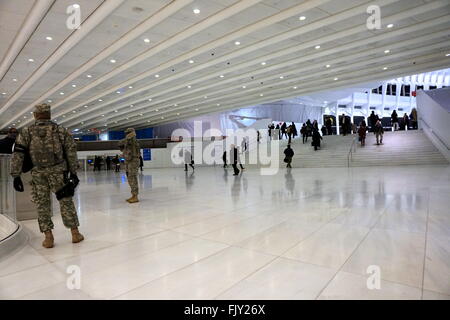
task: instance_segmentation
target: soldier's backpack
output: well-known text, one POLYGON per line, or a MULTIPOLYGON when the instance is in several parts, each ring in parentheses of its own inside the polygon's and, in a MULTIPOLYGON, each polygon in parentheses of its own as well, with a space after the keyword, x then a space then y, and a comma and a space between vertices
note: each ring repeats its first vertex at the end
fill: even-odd
POLYGON ((64 149, 59 134, 58 126, 55 124, 48 124, 44 125, 34 125, 28 128, 30 140, 29 149, 33 165, 39 168, 48 168, 63 163, 65 160, 64 149))

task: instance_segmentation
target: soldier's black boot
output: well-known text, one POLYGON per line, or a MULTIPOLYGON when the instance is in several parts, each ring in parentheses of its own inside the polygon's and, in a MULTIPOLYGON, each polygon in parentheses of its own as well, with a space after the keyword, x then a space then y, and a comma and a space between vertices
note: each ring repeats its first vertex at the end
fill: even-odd
POLYGON ((72 243, 78 243, 84 240, 84 236, 79 232, 78 228, 73 228, 71 229, 72 237, 72 243))
POLYGON ((54 238, 51 230, 44 232, 45 236, 45 238, 42 244, 43 247, 48 248, 52 248, 54 245, 54 238))

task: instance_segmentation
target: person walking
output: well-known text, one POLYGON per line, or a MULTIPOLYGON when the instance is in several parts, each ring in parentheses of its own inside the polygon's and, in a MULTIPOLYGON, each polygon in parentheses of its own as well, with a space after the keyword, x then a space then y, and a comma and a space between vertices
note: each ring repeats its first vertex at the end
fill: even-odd
POLYGON ((232 175, 236 176, 238 175, 240 171, 237 167, 238 161, 238 151, 235 145, 233 144, 232 143, 230 150, 230 161, 232 161, 232 166, 234 170, 234 174, 232 175))
POLYGON ((413 108, 410 115, 411 125, 413 130, 417 130, 418 128, 418 119, 417 112, 416 108, 413 108))
POLYGON ((362 121, 358 130, 359 140, 361 143, 362 148, 364 145, 365 147, 365 143, 367 128, 364 121, 363 122, 362 121))
POLYGON ((323 136, 327 135, 327 130, 325 126, 323 125, 321 129, 322 135, 323 136))
POLYGON ((111 169, 111 158, 110 156, 106 156, 105 160, 107 171, 110 171, 111 169))
POLYGON ((136 133, 134 128, 129 128, 125 130, 126 137, 118 142, 118 147, 123 153, 125 160, 125 164, 127 179, 131 189, 131 198, 125 200, 130 203, 134 203, 139 202, 138 196, 139 192, 138 178, 140 147, 139 143, 136 138, 136 133))
POLYGON ((140 155, 139 158, 139 164, 140 170, 142 173, 143 169, 144 163, 142 155, 140 155))
POLYGON ((288 140, 288 144, 291 144, 292 137, 293 133, 293 129, 291 124, 287 129, 286 132, 287 130, 288 140))
POLYGON ((292 131, 292 137, 294 140, 297 135, 298 137, 298 132, 297 130, 294 122, 291 123, 292 131))
POLYGON ((325 122, 325 123, 327 130, 328 135, 332 135, 333 134, 332 129, 332 124, 333 122, 331 117, 328 117, 325 122))
POLYGON ((113 162, 115 168, 115 172, 120 172, 120 160, 118 155, 116 155, 114 159, 113 157, 112 163, 113 162))
POLYGON ((287 126, 286 122, 284 122, 281 127, 281 137, 282 139, 284 135, 287 139, 288 138, 286 130, 287 130, 287 126))
POLYGON ((380 120, 378 120, 375 125, 374 130, 374 132, 376 136, 377 145, 382 144, 383 144, 383 138, 384 130, 380 120))
POLYGON ((190 151, 186 148, 185 147, 183 151, 184 153, 184 163, 185 169, 184 171, 188 172, 188 165, 194 170, 195 170, 194 165, 194 163, 192 155, 190 151))
POLYGON ((294 152, 289 143, 284 151, 285 157, 284 162, 287 163, 287 168, 292 168, 291 165, 292 159, 294 155, 294 152))
POLYGON ((15 128, 10 128, 6 137, 0 140, 0 154, 12 154, 13 150, 13 146, 16 140, 18 134, 18 130, 15 128))
POLYGON ((403 130, 408 130, 409 128, 409 118, 406 112, 403 117, 403 130))
POLYGON ((239 147, 236 147, 237 153, 237 161, 241 169, 241 170, 245 170, 245 169, 242 164, 241 159, 241 153, 239 147))
POLYGON ((304 145, 306 141, 307 143, 308 135, 308 129, 305 123, 303 123, 302 128, 301 127, 300 132, 302 136, 303 143, 304 145))
POLYGON ((375 115, 374 111, 372 111, 371 115, 369 117, 369 125, 372 132, 374 131, 374 128, 377 121, 379 120, 378 115, 375 115))
POLYGON ((223 164, 223 168, 227 168, 227 158, 226 151, 224 151, 222 156, 223 164))
POLYGON ((32 198, 37 207, 39 230, 46 236, 41 245, 45 248, 52 248, 54 244, 52 215, 51 200, 50 196, 52 192, 56 194, 60 207, 61 216, 65 227, 71 230, 72 243, 77 243, 83 241, 85 237, 78 231, 79 222, 75 206, 72 197, 79 180, 76 173, 79 168, 77 153, 77 146, 72 136, 67 129, 51 121, 51 107, 47 104, 35 105, 34 116, 35 120, 34 124, 22 130, 17 138, 12 156, 10 173, 14 180, 14 187, 16 191, 23 192, 24 188, 21 178, 22 168, 26 154, 30 155, 33 166, 31 170, 32 182, 32 198))
POLYGON ((321 143, 322 137, 317 129, 313 131, 312 140, 312 144, 314 147, 314 149, 316 152, 319 147, 320 149, 320 145, 321 143))
POLYGON ((345 114, 342 114, 341 118, 342 124, 342 132, 343 136, 347 136, 346 135, 348 131, 348 127, 347 129, 348 125, 347 120, 345 114))
POLYGON ((397 114, 396 110, 394 110, 391 115, 391 123, 394 131, 398 131, 399 127, 398 115, 397 114))

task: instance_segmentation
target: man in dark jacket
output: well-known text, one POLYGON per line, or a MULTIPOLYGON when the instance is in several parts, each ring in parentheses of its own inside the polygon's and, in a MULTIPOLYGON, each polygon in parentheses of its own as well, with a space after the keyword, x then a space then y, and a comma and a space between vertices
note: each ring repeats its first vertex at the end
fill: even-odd
POLYGON ((12 148, 15 142, 18 132, 16 128, 11 128, 10 130, 9 128, 8 134, 5 138, 0 140, 0 155, 1 153, 6 154, 12 154, 12 148))
POLYGON ((369 117, 369 123, 372 133, 374 130, 374 128, 376 123, 379 119, 377 115, 376 116, 373 110, 371 114, 369 117))
POLYGON ((398 114, 397 116, 396 110, 394 110, 391 115, 391 123, 394 130, 395 131, 397 131, 399 127, 398 114))
POLYGON ((290 144, 288 144, 286 149, 284 151, 285 157, 284 162, 287 163, 287 168, 292 168, 291 165, 292 159, 294 155, 294 151, 293 150, 290 146, 290 144))
POLYGON ((320 134, 318 130, 314 130, 312 136, 312 145, 314 146, 314 150, 317 151, 317 148, 320 148, 320 144, 321 144, 320 140, 322 140, 322 136, 320 134))
POLYGON ((238 175, 240 171, 237 167, 238 161, 238 151, 235 145, 233 145, 235 144, 231 145, 230 154, 230 161, 232 161, 232 166, 234 170, 234 174, 232 175, 238 175))

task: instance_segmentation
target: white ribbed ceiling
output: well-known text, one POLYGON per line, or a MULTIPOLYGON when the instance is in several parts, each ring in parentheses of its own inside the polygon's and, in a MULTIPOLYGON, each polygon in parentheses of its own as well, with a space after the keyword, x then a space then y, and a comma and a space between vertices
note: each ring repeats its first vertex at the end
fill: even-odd
POLYGON ((330 90, 450 67, 450 1, 412 0, 191 0, 72 0, 39 0, 50 5, 43 15, 36 9, 36 0, 0 0, 0 60, 6 68, 4 74, 0 73, 0 130, 13 125, 20 127, 32 121, 31 113, 35 104, 51 101, 53 117, 61 124, 72 129, 117 129, 133 126, 138 128, 151 126, 213 112, 275 101, 326 90, 330 90), (83 24, 79 30, 66 29, 66 8, 75 3, 80 5, 83 24), (381 6, 382 26, 381 30, 368 30, 366 26, 368 5, 381 6), (25 26, 36 26, 28 38, 24 36, 25 26), (8 49, 14 59, 7 60, 8 49), (10 49, 19 46, 18 53, 10 49))

